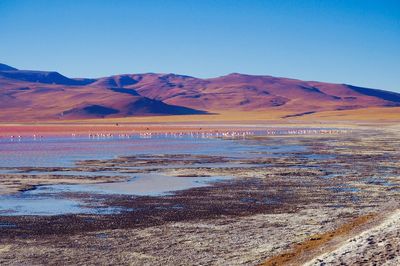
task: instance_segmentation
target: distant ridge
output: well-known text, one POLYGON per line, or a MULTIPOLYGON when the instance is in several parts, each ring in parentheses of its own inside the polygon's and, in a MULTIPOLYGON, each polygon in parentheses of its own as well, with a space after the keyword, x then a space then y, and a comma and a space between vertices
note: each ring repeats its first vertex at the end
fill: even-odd
POLYGON ((55 71, 20 70, 4 64, 0 64, 0 121, 36 120, 45 119, 68 119, 114 117, 153 115, 181 115, 214 113, 232 111, 250 111, 267 112, 271 110, 278 110, 289 111, 293 114, 285 117, 302 116, 321 111, 344 110, 373 107, 387 107, 400 106, 400 94, 393 92, 349 85, 300 80, 268 76, 250 75, 235 73, 215 78, 201 79, 189 76, 173 74, 160 74, 154 73, 117 75, 94 79, 83 78, 79 79, 66 77, 55 71))
POLYGON ((5 64, 1 64, 0 62, 0 71, 8 71, 19 70, 17 69, 12 67, 5 64))
POLYGON ((76 85, 88 85, 96 80, 86 79, 76 80, 68 78, 64 76, 57 72, 36 71, 26 70, 8 70, 6 71, 0 71, 0 77, 6 78, 23 81, 39 83, 50 84, 69 85, 67 86, 76 85))

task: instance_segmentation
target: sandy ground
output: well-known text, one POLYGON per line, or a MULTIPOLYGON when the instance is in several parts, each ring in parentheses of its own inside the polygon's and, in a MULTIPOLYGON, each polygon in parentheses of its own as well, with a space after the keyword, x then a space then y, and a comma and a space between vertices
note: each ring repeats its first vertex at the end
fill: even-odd
MULTIPOLYGON (((77 264, 102 265, 106 264, 123 265, 256 265, 272 255, 284 251, 293 244, 305 240, 308 236, 323 231, 331 230, 336 226, 336 222, 333 218, 338 214, 336 210, 329 208, 308 208, 292 214, 262 214, 239 218, 241 219, 227 217, 219 219, 190 222, 177 222, 169 223, 159 226, 153 226, 141 229, 119 230, 108 230, 78 235, 66 236, 62 239, 55 237, 48 237, 27 242, 22 240, 10 245, 6 244, 0 245, 0 265, 13 265, 24 264, 28 261, 33 264, 41 264, 45 262, 52 265, 77 264), (18 253, 13 252, 18 249, 18 253)), ((358 211, 352 208, 347 208, 340 211, 343 216, 358 211)))
POLYGON ((336 249, 328 253, 323 254, 306 263, 305 265, 383 265, 400 265, 400 209, 397 209, 389 215, 379 224, 371 228, 366 230, 343 243, 336 249))

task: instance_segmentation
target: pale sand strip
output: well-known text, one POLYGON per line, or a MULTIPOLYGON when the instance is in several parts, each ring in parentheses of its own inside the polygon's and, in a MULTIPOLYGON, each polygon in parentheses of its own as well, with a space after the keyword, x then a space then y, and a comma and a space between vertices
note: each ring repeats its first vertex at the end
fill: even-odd
POLYGON ((304 264, 308 266, 313 265, 386 265, 400 265, 400 209, 397 209, 381 223, 372 228, 369 229, 348 240, 336 249, 321 255, 304 264))

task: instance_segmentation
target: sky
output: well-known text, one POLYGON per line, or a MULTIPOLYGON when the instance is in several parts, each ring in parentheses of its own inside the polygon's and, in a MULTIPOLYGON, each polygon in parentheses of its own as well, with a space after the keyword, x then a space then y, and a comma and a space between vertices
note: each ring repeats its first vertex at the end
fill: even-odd
POLYGON ((286 77, 357 85, 400 92, 400 0, 341 0, 296 0, 267 0, 263 1, 247 0, 238 1, 234 0, 129 1, 55 0, 0 0, 0 62, 21 69, 54 70, 70 77, 99 77, 125 73, 175 73, 204 78, 214 77, 236 72, 240 73, 286 77))

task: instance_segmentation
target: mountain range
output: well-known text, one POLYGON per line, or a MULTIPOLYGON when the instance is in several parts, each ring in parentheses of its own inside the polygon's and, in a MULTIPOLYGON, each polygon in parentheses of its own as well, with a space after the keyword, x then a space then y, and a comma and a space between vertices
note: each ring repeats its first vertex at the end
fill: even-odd
POLYGON ((69 78, 57 72, 51 71, 20 70, 4 64, 0 64, 0 121, 49 120, 136 116, 159 115, 177 115, 204 114, 235 111, 252 111, 267 112, 271 110, 281 110, 293 112, 294 116, 323 111, 355 109, 373 107, 389 107, 400 106, 400 94, 383 90, 359 87, 345 84, 337 84, 258 75, 249 75, 234 73, 216 78, 202 79, 184 75, 148 73, 142 74, 127 74, 98 78, 69 78))

